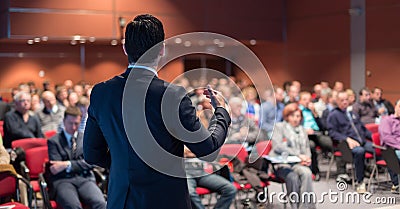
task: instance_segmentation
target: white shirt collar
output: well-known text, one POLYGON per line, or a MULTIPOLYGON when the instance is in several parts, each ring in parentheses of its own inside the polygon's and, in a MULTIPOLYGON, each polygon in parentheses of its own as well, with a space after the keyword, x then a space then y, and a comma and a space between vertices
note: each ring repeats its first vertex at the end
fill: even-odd
POLYGON ((128 68, 139 68, 151 71, 152 72, 157 76, 158 76, 158 75, 157 71, 153 68, 146 66, 135 64, 130 64, 129 63, 128 68))

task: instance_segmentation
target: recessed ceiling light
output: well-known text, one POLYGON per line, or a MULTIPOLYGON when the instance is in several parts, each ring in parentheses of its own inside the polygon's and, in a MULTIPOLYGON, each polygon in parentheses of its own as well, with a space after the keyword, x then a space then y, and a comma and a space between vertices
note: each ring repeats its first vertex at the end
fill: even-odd
POLYGON ((251 39, 250 41, 250 45, 254 45, 252 46, 256 45, 257 41, 255 39, 251 39))
POLYGON ((71 40, 70 44, 72 45, 76 45, 77 43, 77 41, 75 40, 71 40))
POLYGON ((89 37, 89 41, 93 43, 94 41, 95 43, 96 38, 94 37, 89 37))
POLYGON ((35 37, 37 38, 34 38, 34 42, 36 43, 40 42, 41 39, 39 37, 35 37))
POLYGON ((79 42, 82 44, 86 42, 86 39, 85 38, 81 38, 79 42))
POLYGON ((44 36, 40 39, 43 41, 48 41, 48 37, 46 36, 44 36))
POLYGON ((111 41, 111 45, 114 46, 116 46, 118 43, 118 41, 114 39, 114 40, 111 41))
POLYGON ((31 45, 35 42, 31 39, 29 40, 27 40, 27 44, 31 45))

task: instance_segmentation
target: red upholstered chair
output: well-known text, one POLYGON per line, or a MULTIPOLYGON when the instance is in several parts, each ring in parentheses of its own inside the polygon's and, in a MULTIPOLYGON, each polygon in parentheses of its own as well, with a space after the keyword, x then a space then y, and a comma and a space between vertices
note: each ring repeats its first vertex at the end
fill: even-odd
POLYGON ((51 138, 57 134, 57 130, 49 130, 51 131, 46 131, 44 134, 46 138, 46 139, 50 139, 51 138))
POLYGON ((24 149, 26 151, 29 149, 36 147, 40 147, 45 146, 47 147, 47 140, 44 138, 24 138, 26 139, 21 139, 12 141, 11 146, 13 148, 20 147, 24 149))
POLYGON ((19 197, 20 192, 18 186, 20 181, 21 182, 25 183, 27 187, 28 203, 29 207, 31 207, 32 193, 32 188, 27 180, 21 177, 18 177, 12 165, 2 165, 2 167, 0 173, 0 199, 5 198, 10 198, 16 201, 18 202, 11 202, 10 202, 2 204, 0 206, 13 205, 17 206, 14 208, 20 208, 22 209, 29 208, 19 203, 18 203, 20 200, 20 195, 19 197))
POLYGON ((378 160, 376 159, 382 157, 382 150, 386 148, 384 147, 382 147, 381 144, 380 136, 379 132, 377 132, 372 134, 373 146, 375 148, 374 159, 375 163, 373 165, 373 169, 370 175, 370 177, 368 183, 368 189, 366 190, 370 191, 371 183, 375 173, 376 171, 377 178, 376 176, 378 187, 379 185, 379 177, 378 166, 383 167, 387 167, 386 161, 382 159, 383 160, 378 160))
POLYGON ((32 186, 34 194, 35 204, 36 202, 36 192, 40 192, 39 181, 38 183, 39 174, 44 172, 44 163, 48 161, 48 147, 46 146, 40 146, 42 147, 37 147, 26 150, 25 154, 26 158, 25 163, 26 168, 22 170, 26 170, 30 172, 24 174, 24 175, 30 182, 32 186))
POLYGON ((369 124, 365 124, 365 126, 372 134, 377 133, 378 133, 379 124, 376 124, 373 123, 369 124))
POLYGON ((257 143, 256 146, 257 153, 261 156, 266 155, 268 155, 272 148, 272 141, 268 140, 264 141, 262 141, 257 143))
POLYGON ((248 154, 245 148, 240 144, 225 144, 221 147, 220 152, 220 154, 224 154, 230 156, 237 156, 237 158, 243 162, 243 163, 247 161, 246 160, 248 156, 248 154))

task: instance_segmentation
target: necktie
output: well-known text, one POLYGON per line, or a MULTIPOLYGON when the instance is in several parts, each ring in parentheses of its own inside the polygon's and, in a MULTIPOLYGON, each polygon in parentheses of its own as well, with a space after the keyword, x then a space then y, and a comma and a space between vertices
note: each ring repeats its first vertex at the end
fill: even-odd
POLYGON ((71 146, 73 157, 74 155, 74 154, 76 150, 77 146, 76 139, 73 135, 71 138, 71 146))

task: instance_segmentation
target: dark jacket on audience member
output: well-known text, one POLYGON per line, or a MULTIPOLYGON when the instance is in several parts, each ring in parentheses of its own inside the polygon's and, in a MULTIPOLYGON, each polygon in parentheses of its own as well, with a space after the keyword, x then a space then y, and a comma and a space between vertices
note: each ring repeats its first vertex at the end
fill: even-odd
POLYGON ((366 124, 375 123, 375 119, 379 116, 377 111, 373 103, 371 101, 369 102, 365 102, 359 103, 361 102, 355 102, 357 103, 353 104, 353 113, 357 114, 363 124, 366 124))
POLYGON ((41 126, 39 120, 36 116, 30 115, 29 116, 27 123, 25 123, 22 117, 22 114, 15 110, 14 110, 7 113, 6 114, 4 120, 4 146, 7 148, 11 148, 11 142, 15 140, 26 138, 41 138, 45 137, 41 130, 41 126))
POLYGON ((347 137, 357 140, 362 144, 364 143, 366 138, 371 139, 371 134, 365 127, 357 115, 350 112, 349 113, 351 116, 355 129, 352 127, 350 120, 345 111, 338 108, 336 108, 329 114, 327 122, 329 135, 332 139, 337 141, 346 140, 347 137), (358 134, 360 135, 361 139, 359 139, 358 134))

